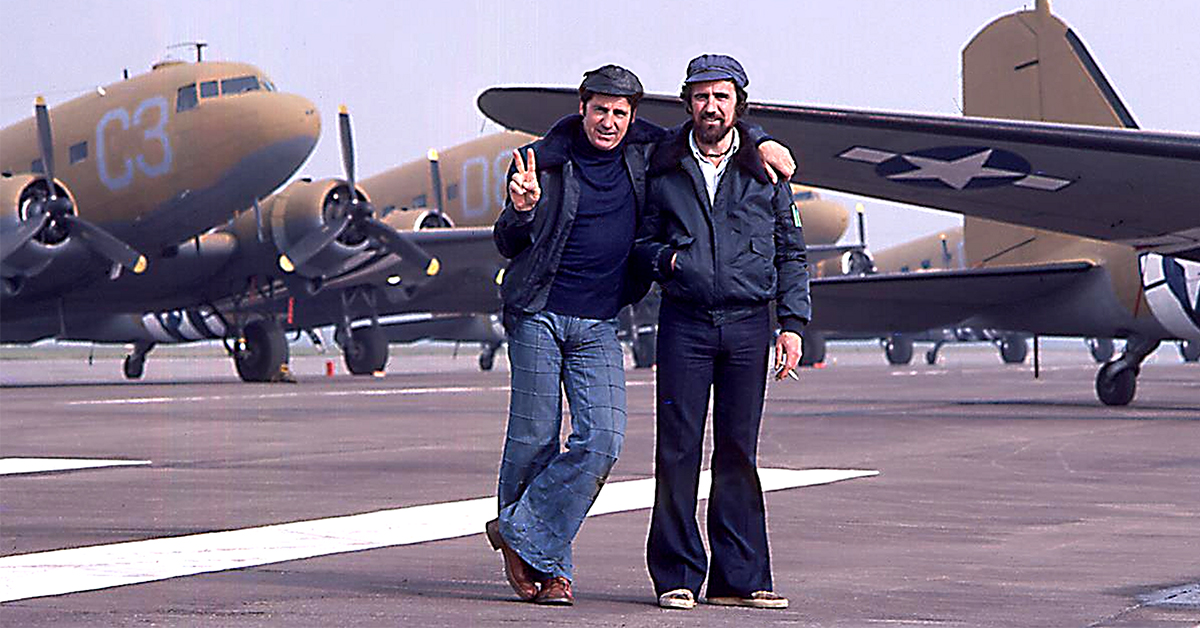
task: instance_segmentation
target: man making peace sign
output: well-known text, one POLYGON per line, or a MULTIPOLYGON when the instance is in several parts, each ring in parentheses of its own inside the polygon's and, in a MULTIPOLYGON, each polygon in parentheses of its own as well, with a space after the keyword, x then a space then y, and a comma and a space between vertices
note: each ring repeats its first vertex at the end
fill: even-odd
MULTIPOLYGON (((645 204, 646 168, 654 143, 668 138, 668 131, 636 118, 636 108, 644 90, 635 74, 619 66, 607 65, 585 74, 580 89, 579 114, 563 118, 540 140, 514 153, 506 205, 493 230, 497 248, 510 261, 501 287, 511 375, 509 418, 498 486, 499 517, 487 525, 487 535, 494 548, 503 551, 506 577, 520 598, 542 604, 567 605, 573 604, 571 543, 618 457, 627 421, 622 349, 617 338, 619 308, 642 299, 649 287, 649 278, 631 274, 628 259, 645 204), (570 406, 572 431, 562 452, 559 440, 564 389, 570 406)), ((795 167, 786 148, 772 141, 760 148, 788 178, 795 167)), ((766 138, 759 129, 746 133, 750 142, 766 138)))

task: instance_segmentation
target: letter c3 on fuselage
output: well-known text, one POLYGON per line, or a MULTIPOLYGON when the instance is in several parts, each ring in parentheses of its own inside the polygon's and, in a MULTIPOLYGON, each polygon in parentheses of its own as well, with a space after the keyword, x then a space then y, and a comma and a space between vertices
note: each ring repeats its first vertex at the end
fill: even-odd
POLYGON ((148 163, 144 154, 139 152, 136 158, 136 168, 149 177, 158 177, 170 171, 172 160, 172 153, 169 138, 164 130, 169 117, 169 109, 166 99, 159 95, 140 102, 131 119, 127 110, 123 108, 115 108, 105 113, 96 125, 96 146, 98 175, 102 183, 112 191, 127 187, 133 180, 135 159, 125 157, 121 173, 114 175, 109 169, 106 142, 112 123, 120 122, 120 131, 124 132, 141 125, 146 111, 150 109, 158 109, 159 115, 156 125, 143 130, 142 139, 159 143, 162 148, 162 158, 160 162, 153 164, 148 163))

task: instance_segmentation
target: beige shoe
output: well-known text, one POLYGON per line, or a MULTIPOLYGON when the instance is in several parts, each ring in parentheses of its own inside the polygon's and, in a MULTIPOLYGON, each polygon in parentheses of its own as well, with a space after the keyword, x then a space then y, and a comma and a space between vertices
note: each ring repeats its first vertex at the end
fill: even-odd
POLYGON ((691 591, 685 588, 680 588, 663 593, 658 599, 658 604, 661 608, 670 609, 681 609, 686 610, 694 608, 696 605, 695 597, 691 591))
POLYGON ((787 598, 770 591, 757 591, 746 597, 725 596, 721 597, 707 597, 706 602, 714 605, 737 606, 768 609, 783 609, 788 608, 789 602, 787 598))

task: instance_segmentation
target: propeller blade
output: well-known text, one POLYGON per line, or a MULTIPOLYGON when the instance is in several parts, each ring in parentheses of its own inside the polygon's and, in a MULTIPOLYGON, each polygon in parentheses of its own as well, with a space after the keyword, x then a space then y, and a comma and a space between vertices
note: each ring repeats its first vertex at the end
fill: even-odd
POLYGON ((424 268, 424 272, 429 276, 435 276, 440 271, 440 262, 437 258, 432 257, 406 235, 399 232, 390 226, 375 219, 370 218, 363 221, 362 226, 367 233, 380 241, 389 251, 398 255, 408 262, 424 268))
POLYGON ((856 207, 858 235, 859 244, 864 247, 866 246, 865 219, 864 208, 862 203, 857 203, 856 207))
POLYGON ((303 265, 325 247, 339 237, 349 224, 351 219, 350 212, 346 212, 336 220, 323 226, 320 230, 308 235, 280 257, 279 264, 284 271, 291 272, 303 265))
POLYGON ((10 233, 6 233, 0 236, 0 261, 7 259, 11 254, 18 250, 38 233, 46 224, 50 218, 48 213, 40 213, 34 219, 25 221, 10 233))
POLYGON ((357 200, 357 195, 355 173, 355 162, 353 140, 350 117, 346 105, 340 105, 339 112, 340 143, 342 154, 344 173, 350 185, 352 200, 357 200))
POLYGON ((439 156, 436 150, 430 149, 428 153, 428 157, 430 168, 430 176, 436 202, 435 209, 440 219, 443 210, 443 193, 442 182, 440 174, 440 165, 439 156))
POLYGON ((131 270, 136 274, 143 273, 147 266, 147 259, 137 251, 102 228, 73 214, 66 214, 59 219, 67 223, 72 233, 78 235, 92 250, 113 262, 131 270))
POLYGON ((54 161, 51 125, 45 100, 40 95, 35 102, 35 116, 43 169, 48 185, 51 201, 57 197, 55 190, 54 179, 55 170, 54 161))
POLYGON ((264 236, 262 216, 261 207, 258 199, 255 197, 253 208, 255 217, 257 241, 261 243, 264 241, 264 236))

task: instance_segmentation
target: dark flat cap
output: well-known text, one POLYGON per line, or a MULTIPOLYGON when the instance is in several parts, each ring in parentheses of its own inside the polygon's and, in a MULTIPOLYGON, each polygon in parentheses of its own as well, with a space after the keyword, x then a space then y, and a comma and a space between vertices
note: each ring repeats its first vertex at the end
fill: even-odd
POLYGON ((609 64, 585 73, 580 88, 580 92, 586 91, 613 96, 633 96, 640 98, 643 94, 643 88, 637 76, 632 72, 620 66, 609 64))
POLYGON ((687 77, 684 82, 691 83, 719 80, 729 80, 733 82, 740 88, 745 89, 748 84, 748 78, 740 63, 735 59, 727 55, 705 54, 695 58, 689 62, 687 69, 687 77))

